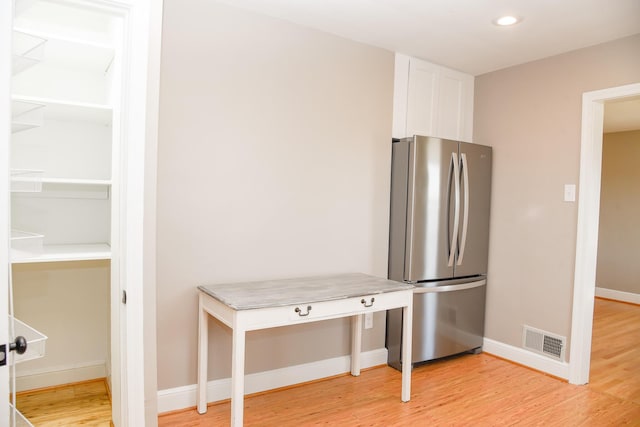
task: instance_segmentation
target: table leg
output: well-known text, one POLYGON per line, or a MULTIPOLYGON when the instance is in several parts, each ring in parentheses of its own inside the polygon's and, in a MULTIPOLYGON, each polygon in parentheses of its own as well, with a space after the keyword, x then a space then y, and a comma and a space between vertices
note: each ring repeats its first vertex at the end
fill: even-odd
POLYGON ((411 389, 412 352, 412 303, 403 308, 403 321, 402 352, 402 394, 401 398, 404 403, 410 401, 411 389))
POLYGON ((197 407, 198 413, 203 414, 207 412, 207 380, 208 346, 208 314, 203 307, 203 296, 200 294, 199 299, 198 342, 198 367, 197 390, 197 407))
POLYGON ((351 374, 354 376, 359 376, 361 367, 360 362, 361 349, 362 335, 362 324, 363 314, 358 314, 351 317, 351 334, 352 338, 351 357, 351 374))
POLYGON ((245 351, 245 340, 246 336, 244 329, 236 324, 233 329, 232 360, 232 368, 231 407, 231 426, 236 427, 240 427, 243 425, 244 393, 244 373, 245 351))

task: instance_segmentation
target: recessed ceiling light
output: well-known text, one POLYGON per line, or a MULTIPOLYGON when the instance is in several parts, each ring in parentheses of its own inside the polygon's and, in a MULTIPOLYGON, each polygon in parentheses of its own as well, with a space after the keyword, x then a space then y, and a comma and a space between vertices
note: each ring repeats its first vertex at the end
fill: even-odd
POLYGON ((502 26, 510 26, 520 22, 523 19, 513 16, 506 15, 508 16, 503 16, 498 18, 493 21, 495 25, 502 26))

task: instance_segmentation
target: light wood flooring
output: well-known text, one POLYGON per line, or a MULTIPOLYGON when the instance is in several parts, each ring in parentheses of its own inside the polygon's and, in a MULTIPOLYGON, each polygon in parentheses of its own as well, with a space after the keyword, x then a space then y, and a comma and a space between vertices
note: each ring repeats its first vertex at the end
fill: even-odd
POLYGON ((616 397, 640 405, 640 306, 596 298, 592 344, 590 378, 589 386, 592 390, 616 397))
MULTIPOLYGON (((412 400, 407 403, 400 403, 401 374, 388 367, 379 367, 363 371, 360 377, 342 376, 250 396, 245 399, 245 426, 302 426, 319 425, 354 426, 515 426, 640 426, 640 338, 640 306, 597 299, 595 306, 591 383, 586 386, 577 386, 486 354, 464 356, 421 366, 414 369, 412 377, 412 400)), ((160 415, 159 426, 221 426, 229 424, 230 405, 227 401, 210 405, 207 415, 198 415, 195 409, 160 415)))
MULTIPOLYGON (((400 403, 400 373, 388 367, 378 367, 363 371, 361 377, 341 376, 250 396, 245 401, 245 426, 305 426, 314 425, 359 426, 407 426, 412 425, 447 426, 640 426, 640 306, 596 299, 593 338, 591 380, 589 386, 573 386, 566 382, 486 354, 464 356, 417 367, 412 374, 412 401, 400 403)), ((51 426, 110 426, 110 404, 104 380, 41 391, 21 393, 16 406, 38 427, 51 426)), ((223 426, 229 424, 229 401, 210 405, 208 414, 200 416, 195 409, 160 415, 159 426, 223 426)))
POLYGON ((99 379, 75 384, 32 391, 18 393, 16 401, 16 407, 35 427, 78 426, 107 427, 111 426, 111 404, 105 379, 99 379))

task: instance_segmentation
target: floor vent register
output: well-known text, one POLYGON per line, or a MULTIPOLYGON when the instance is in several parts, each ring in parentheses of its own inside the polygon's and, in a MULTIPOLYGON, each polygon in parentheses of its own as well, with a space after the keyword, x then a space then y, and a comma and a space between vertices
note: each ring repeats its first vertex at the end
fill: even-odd
POLYGON ((557 335, 525 325, 523 331, 523 347, 527 349, 546 356, 559 361, 564 362, 566 342, 566 337, 557 335))

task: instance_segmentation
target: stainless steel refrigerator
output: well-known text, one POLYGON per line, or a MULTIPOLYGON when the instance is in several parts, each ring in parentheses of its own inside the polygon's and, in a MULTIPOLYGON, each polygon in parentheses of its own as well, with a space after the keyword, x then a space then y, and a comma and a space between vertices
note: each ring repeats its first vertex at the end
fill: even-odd
MULTIPOLYGON (((481 352, 484 328, 485 300, 490 206, 492 147, 424 136, 416 136, 392 141, 392 164, 389 258, 388 279, 414 284, 413 347, 412 364, 470 351, 481 352)), ((389 365, 400 369, 401 351, 402 311, 392 310, 387 313, 386 343, 389 365)))

